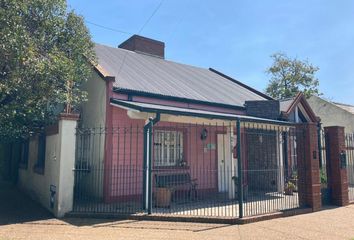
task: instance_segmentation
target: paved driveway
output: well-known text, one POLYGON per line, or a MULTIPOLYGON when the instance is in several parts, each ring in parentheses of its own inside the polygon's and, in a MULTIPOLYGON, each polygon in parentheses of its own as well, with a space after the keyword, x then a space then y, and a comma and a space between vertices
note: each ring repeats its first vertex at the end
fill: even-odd
POLYGON ((84 240, 97 239, 101 240, 110 239, 122 239, 126 240, 133 239, 166 239, 170 240, 177 239, 204 239, 283 239, 354 239, 354 205, 340 208, 329 208, 320 212, 244 225, 235 225, 188 223, 159 222, 147 221, 135 221, 131 220, 121 221, 93 219, 63 219, 59 220, 51 217, 51 215, 30 200, 14 189, 10 189, 10 194, 1 195, 0 208, 0 240, 19 239, 51 239, 55 240, 72 239, 86 239, 84 240))

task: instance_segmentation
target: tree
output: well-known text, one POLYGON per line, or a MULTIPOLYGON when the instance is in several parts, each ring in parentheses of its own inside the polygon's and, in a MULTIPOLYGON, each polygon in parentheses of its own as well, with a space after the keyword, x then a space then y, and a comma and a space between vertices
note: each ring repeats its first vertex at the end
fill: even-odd
POLYGON ((273 60, 273 64, 265 71, 272 76, 266 89, 266 93, 272 97, 276 99, 282 99, 294 97, 299 91, 302 91, 306 97, 310 97, 312 95, 320 95, 318 88, 319 86, 319 80, 315 76, 316 72, 320 69, 318 67, 314 66, 306 60, 304 61, 289 58, 286 54, 282 53, 277 53, 270 56, 273 60))
POLYGON ((70 112, 79 104, 86 99, 86 93, 80 90, 80 85, 89 78, 95 58, 91 37, 82 17, 77 15, 72 11, 67 11, 66 0, 0 0, 0 138, 12 138, 25 135, 55 121, 59 112, 63 111, 70 112))

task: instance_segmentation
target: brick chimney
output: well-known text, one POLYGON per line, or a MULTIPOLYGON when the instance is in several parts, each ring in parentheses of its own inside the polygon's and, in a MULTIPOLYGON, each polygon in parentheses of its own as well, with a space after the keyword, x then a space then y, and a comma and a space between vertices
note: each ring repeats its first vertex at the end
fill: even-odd
POLYGON ((122 43, 118 46, 120 48, 129 50, 134 51, 138 53, 141 53, 161 58, 164 58, 164 50, 165 46, 164 42, 163 42, 148 38, 137 35, 134 35, 122 43))

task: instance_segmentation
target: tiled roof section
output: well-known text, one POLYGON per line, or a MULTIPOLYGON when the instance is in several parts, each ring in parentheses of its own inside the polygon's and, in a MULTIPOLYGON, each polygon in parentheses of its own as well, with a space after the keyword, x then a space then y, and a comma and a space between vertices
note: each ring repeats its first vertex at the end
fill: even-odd
POLYGON ((98 44, 96 44, 95 49, 98 59, 99 64, 106 72, 115 77, 114 87, 142 92, 189 99, 240 106, 244 105, 245 101, 250 100, 265 100, 265 98, 257 93, 238 84, 218 74, 207 69, 177 63, 123 49, 110 47, 98 44))
POLYGON ((354 114, 354 106, 352 105, 340 103, 333 102, 333 104, 334 104, 339 107, 353 114, 354 114))

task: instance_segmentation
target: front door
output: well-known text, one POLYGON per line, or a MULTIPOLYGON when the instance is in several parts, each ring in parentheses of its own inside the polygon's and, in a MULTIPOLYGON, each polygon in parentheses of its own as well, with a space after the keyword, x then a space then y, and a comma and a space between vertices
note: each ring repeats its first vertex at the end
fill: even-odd
POLYGON ((230 199, 235 198, 235 184, 233 178, 236 174, 235 163, 232 152, 233 148, 233 140, 229 134, 217 134, 217 140, 218 174, 218 191, 221 193, 226 193, 230 199))

